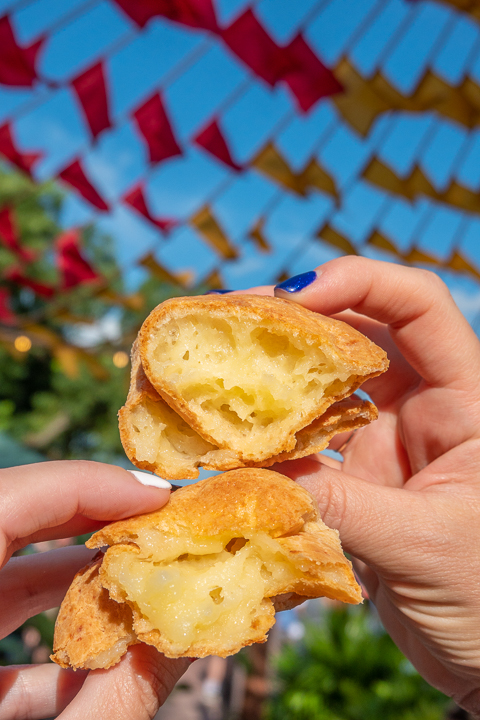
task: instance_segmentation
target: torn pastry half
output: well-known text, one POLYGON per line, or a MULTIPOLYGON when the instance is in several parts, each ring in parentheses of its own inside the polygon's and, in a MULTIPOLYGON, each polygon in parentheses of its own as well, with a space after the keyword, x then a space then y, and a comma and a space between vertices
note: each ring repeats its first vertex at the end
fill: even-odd
MULTIPOLYGON (((344 429, 333 430, 331 417, 325 418, 329 429, 319 430, 321 437, 311 448, 297 437, 299 432, 325 413, 330 406, 349 396, 366 380, 384 372, 389 365, 385 352, 371 341, 346 323, 314 313, 289 300, 255 295, 178 297, 166 301, 153 310, 142 326, 133 353, 131 387, 125 408, 120 413, 121 438, 127 453, 135 464, 173 479, 197 477, 199 465, 215 469, 270 465, 280 457, 298 457, 301 444, 303 455, 319 451, 326 437, 344 429), (181 463, 187 468, 176 475, 165 469, 161 451, 153 458, 148 439, 143 445, 140 435, 157 431, 162 424, 166 427, 157 437, 167 450, 165 456, 168 461, 169 444, 179 450, 178 461, 183 461, 182 455, 192 455, 194 460, 181 463)), ((374 419, 373 406, 355 401, 359 425, 374 419)), ((349 422, 353 416, 352 405, 347 406, 349 422)))
POLYGON ((167 505, 155 512, 111 524, 98 532, 86 543, 90 547, 109 546, 106 553, 77 574, 60 608, 55 630, 53 660, 64 667, 83 668, 109 667, 119 661, 130 645, 143 641, 170 657, 228 656, 251 644, 266 641, 268 631, 275 623, 275 611, 291 608, 309 598, 326 597, 350 603, 362 602, 362 596, 350 563, 343 553, 337 531, 329 528, 320 519, 314 499, 305 489, 278 473, 263 469, 237 469, 182 488, 173 493, 167 505))
POLYGON ((368 424, 379 416, 377 409, 372 403, 354 395, 334 403, 320 417, 295 433, 295 446, 290 450, 259 461, 242 460, 234 450, 225 447, 221 448, 206 440, 169 406, 152 385, 144 372, 136 342, 132 351, 132 366, 130 387, 126 403, 119 411, 119 426, 122 443, 128 457, 138 468, 150 471, 168 480, 197 479, 200 468, 224 471, 241 467, 268 467, 277 462, 303 457, 324 450, 334 435, 355 430, 368 424))

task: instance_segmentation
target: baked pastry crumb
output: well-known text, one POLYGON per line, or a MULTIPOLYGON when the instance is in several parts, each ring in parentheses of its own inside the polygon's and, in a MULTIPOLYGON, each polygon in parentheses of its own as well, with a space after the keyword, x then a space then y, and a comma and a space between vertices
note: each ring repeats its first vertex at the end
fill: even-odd
POLYGON ((367 338, 345 323, 314 313, 290 301, 262 296, 239 295, 218 298, 211 296, 171 299, 158 306, 145 321, 132 351, 132 369, 130 389, 126 403, 119 413, 121 439, 128 457, 139 468, 152 471, 167 479, 197 479, 199 467, 226 471, 238 467, 267 467, 280 460, 300 457, 323 450, 334 434, 354 429, 374 420, 377 415, 374 405, 356 397, 350 402, 338 403, 351 395, 364 381, 385 371, 388 366, 386 354, 367 338), (326 411, 336 403, 333 416, 326 411))
POLYGON ((263 469, 237 469, 174 491, 168 504, 156 512, 114 523, 97 532, 86 544, 90 547, 110 546, 102 560, 78 574, 64 600, 57 621, 52 660, 75 668, 103 667, 104 657, 109 664, 132 644, 141 641, 154 646, 168 657, 219 655, 227 656, 252 643, 266 641, 268 631, 275 622, 275 609, 291 608, 310 597, 328 597, 350 603, 361 602, 362 597, 350 563, 344 555, 337 532, 327 527, 320 518, 313 497, 296 483, 278 473, 263 469))

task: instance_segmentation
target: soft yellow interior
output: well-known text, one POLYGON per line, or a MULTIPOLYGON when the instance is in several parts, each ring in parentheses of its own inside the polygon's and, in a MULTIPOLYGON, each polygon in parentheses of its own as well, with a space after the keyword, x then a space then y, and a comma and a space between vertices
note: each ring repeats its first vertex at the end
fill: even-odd
POLYGON ((202 456, 215 447, 203 439, 176 413, 162 400, 155 401, 147 397, 142 403, 138 405, 130 412, 129 420, 134 433, 132 438, 135 448, 135 454, 138 461, 147 462, 155 466, 159 465, 167 469, 172 468, 177 471, 187 470, 202 456))
POLYGON ((299 414, 313 412, 325 396, 334 395, 348 379, 349 373, 340 371, 319 347, 299 337, 288 337, 273 326, 261 326, 256 322, 232 317, 228 320, 205 316, 199 319, 191 315, 166 323, 162 336, 153 353, 158 370, 176 392, 184 398, 201 418, 205 428, 220 445, 227 440, 225 426, 218 424, 218 418, 229 421, 228 432, 237 437, 228 437, 229 448, 244 450, 255 446, 258 436, 270 431, 274 439, 278 423, 287 431, 298 426, 299 414))
POLYGON ((215 644, 220 646, 241 644, 261 610, 262 600, 285 591, 288 586, 304 575, 293 565, 282 551, 279 543, 263 532, 253 533, 246 538, 215 538, 196 540, 161 535, 152 530, 141 533, 136 541, 141 550, 140 555, 126 551, 112 556, 108 565, 108 576, 154 627, 177 648, 185 652, 194 645, 215 644))

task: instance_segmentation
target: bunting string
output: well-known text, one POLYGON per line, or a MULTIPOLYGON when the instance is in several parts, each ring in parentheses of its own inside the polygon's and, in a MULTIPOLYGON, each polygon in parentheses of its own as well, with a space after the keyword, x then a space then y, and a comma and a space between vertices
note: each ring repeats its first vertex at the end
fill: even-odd
POLYGON ((358 248, 353 245, 347 237, 327 223, 319 231, 318 235, 321 240, 346 254, 359 255, 369 247, 374 248, 391 255, 398 261, 408 264, 414 264, 429 265, 441 269, 467 273, 476 280, 480 280, 480 269, 467 259, 455 241, 448 255, 444 260, 421 249, 418 238, 418 228, 415 232, 408 251, 404 252, 400 251, 396 244, 377 228, 373 230, 358 248))
MULTIPOLYGON (((445 26, 430 50, 426 62, 426 67, 430 66, 442 48, 451 31, 455 18, 452 16, 445 26)), ((306 236, 294 246, 277 278, 288 276, 288 268, 292 265, 296 258, 302 255, 307 248, 310 241, 310 237, 306 236)), ((389 53, 393 51, 393 46, 398 45, 410 25, 418 17, 419 5, 417 3, 413 17, 407 17, 398 29, 383 56, 382 62, 384 62, 389 53)), ((384 113, 390 118, 376 143, 377 154, 386 142, 390 132, 394 126, 395 113, 393 108, 386 108, 384 113)), ((432 123, 416 154, 421 155, 431 142, 436 127, 432 123)), ((359 180, 357 175, 342 190, 342 196, 346 196, 359 180)), ((363 167, 358 170, 360 178, 375 154, 373 148, 371 158, 365 160, 363 167)), ((330 225, 338 209, 333 207, 325 222, 330 225)), ((362 108, 360 101, 356 112, 362 115, 362 108)), ((381 208, 381 212, 387 212, 387 204, 384 203, 381 208)), ((470 52, 467 65, 472 61, 472 52, 470 52)), ((338 98, 334 98, 333 102, 337 105, 338 98)), ((346 238, 347 244, 351 245, 350 239, 346 238)))
MULTIPOLYGON (((225 28, 219 28, 212 0, 113 0, 134 23, 128 42, 155 16, 207 33, 202 52, 207 52, 214 39, 220 40, 251 72, 240 91, 234 90, 204 125, 196 130, 188 141, 232 171, 192 216, 181 221, 190 225, 217 253, 220 263, 209 275, 209 281, 220 284, 223 264, 236 261, 242 250, 228 238, 211 205, 237 180, 238 174, 252 169, 276 183, 278 191, 247 234, 259 252, 267 252, 271 247, 265 236, 265 220, 283 198, 285 189, 303 198, 315 190, 326 194, 332 201, 332 208, 318 238, 345 252, 355 251, 355 245, 336 230, 332 221, 341 206, 342 199, 357 182, 365 180, 387 192, 384 210, 392 201, 391 195, 403 197, 411 201, 422 195, 435 202, 448 203, 460 211, 479 213, 480 205, 476 193, 454 179, 441 191, 437 190, 417 159, 406 177, 400 178, 380 157, 380 150, 394 123, 395 111, 412 112, 433 111, 470 129, 479 123, 480 87, 470 74, 458 86, 451 86, 428 67, 412 95, 405 97, 386 78, 380 68, 369 78, 363 78, 345 52, 335 68, 327 68, 314 53, 301 27, 292 40, 282 47, 269 34, 250 6, 225 28), (366 139, 380 114, 386 114, 388 121, 364 167, 343 187, 338 187, 335 179, 317 157, 328 137, 322 136, 321 142, 300 171, 294 171, 274 140, 299 114, 307 112, 320 100, 329 98, 345 122, 366 139), (279 121, 265 144, 249 160, 240 162, 231 151, 222 123, 223 115, 258 78, 271 88, 283 82, 295 104, 279 121)), ((109 48, 73 78, 61 84, 70 85, 93 143, 101 133, 131 121, 145 144, 149 166, 140 179, 113 201, 123 203, 159 230, 159 241, 181 222, 151 211, 148 193, 148 181, 158 164, 184 154, 186 142, 179 143, 165 100, 165 89, 199 57, 197 47, 187 63, 173 69, 143 101, 120 117, 112 117, 109 100, 108 59, 124 45, 117 45, 114 52, 109 48)), ((10 25, 0 18, 0 82, 36 89, 43 81, 36 69, 36 60, 46 41, 44 36, 28 47, 18 45, 10 25), (2 80, 2 57, 11 57, 12 77, 2 80)), ((76 276, 80 283, 98 281, 94 270, 81 260, 78 236, 73 233, 58 245, 58 267, 63 279, 58 287, 74 287, 76 276), (71 268, 65 276, 62 261, 71 268)), ((108 212, 111 206, 99 193, 84 164, 85 148, 58 173, 58 177, 100 212, 108 212)), ((12 123, 24 110, 0 127, 0 153, 23 171, 31 174, 41 154, 21 152, 17 147, 12 123)), ((28 263, 16 238, 12 215, 0 208, 0 240, 20 263, 28 263)), ((187 274, 169 272, 150 252, 139 264, 169 282, 190 284, 199 279, 187 274)), ((10 270, 10 280, 22 283, 33 282, 21 265, 10 270)), ((379 1, 360 27, 361 33, 383 8, 379 1)), ((365 246, 379 247, 381 232, 376 230, 365 246)), ((8 296, 0 297, 0 321, 4 312, 8 316, 8 296)), ((451 30, 453 17, 435 45, 436 51, 451 30)), ((402 33, 418 12, 418 2, 405 22, 402 33)), ((386 48, 391 52, 401 36, 399 30, 386 48)), ((299 253, 300 244, 295 244, 288 262, 299 253)), ((51 292, 46 285, 33 291, 40 294, 51 292)), ((421 249, 415 245, 416 257, 420 263, 421 249)), ((323 1, 315 6, 315 12, 326 5, 323 1)), ((352 48, 356 39, 352 36, 348 45, 352 48)))
MULTIPOLYGON (((476 21, 480 22, 480 3, 476 0, 439 0, 439 2, 443 3, 455 8, 456 10, 460 10, 468 14, 473 17, 476 21)), ((419 3, 419 0, 407 0, 408 2, 413 3, 419 3)))

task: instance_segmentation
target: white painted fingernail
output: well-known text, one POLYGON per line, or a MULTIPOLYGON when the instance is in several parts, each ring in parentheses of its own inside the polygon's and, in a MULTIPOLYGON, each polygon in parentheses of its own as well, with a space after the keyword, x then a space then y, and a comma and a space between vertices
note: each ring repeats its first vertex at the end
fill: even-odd
POLYGON ((146 486, 150 486, 155 487, 161 489, 171 489, 171 484, 167 480, 163 479, 151 474, 139 471, 129 470, 134 477, 142 484, 146 486))

